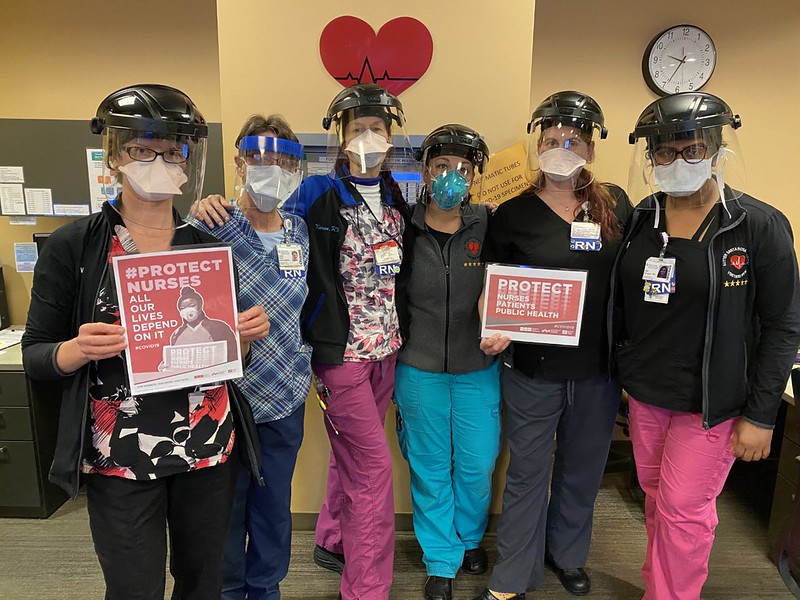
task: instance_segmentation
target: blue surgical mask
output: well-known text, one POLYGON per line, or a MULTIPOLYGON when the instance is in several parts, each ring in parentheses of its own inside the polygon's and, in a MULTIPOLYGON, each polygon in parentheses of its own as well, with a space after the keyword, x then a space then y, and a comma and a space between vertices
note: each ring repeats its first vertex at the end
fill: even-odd
POLYGON ((469 183, 464 176, 455 170, 450 170, 445 173, 440 174, 433 178, 430 189, 430 195, 439 207, 443 210, 450 210, 459 205, 467 196, 469 189, 469 183))

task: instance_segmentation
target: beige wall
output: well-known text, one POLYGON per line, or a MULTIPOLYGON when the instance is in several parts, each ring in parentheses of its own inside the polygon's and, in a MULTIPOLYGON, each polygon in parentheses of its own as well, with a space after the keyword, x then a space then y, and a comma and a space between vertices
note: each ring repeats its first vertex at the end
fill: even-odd
MULTIPOLYGON (((42 0, 8 1, 0 9, 0 119, 91 119, 100 101, 109 93, 126 85, 145 82, 162 83, 182 89, 194 100, 209 121, 218 123, 221 119, 215 0, 139 0, 135 3, 76 0, 61 2, 42 0), (178 51, 178 59, 168 58, 173 51, 178 51)), ((10 226, 7 218, 0 217, 0 255, 8 294, 11 322, 25 323, 33 274, 14 272, 13 242, 30 242, 32 233, 52 231, 69 220, 39 216, 36 226, 10 226)), ((51 157, 58 140, 43 140, 43 157, 51 157)))
MULTIPOLYGON (((443 122, 463 122, 485 133, 490 146, 500 148, 515 142, 527 118, 529 103, 534 1, 514 0, 492 3, 479 0, 464 0, 453 7, 424 0, 409 0, 399 3, 348 1, 325 3, 312 0, 268 4, 260 0, 226 0, 217 4, 220 57, 221 98, 228 187, 230 193, 234 140, 242 122, 255 111, 284 113, 296 132, 322 134, 321 121, 331 99, 342 87, 325 72, 319 54, 318 39, 325 25, 335 17, 350 14, 360 17, 377 29, 388 20, 400 16, 413 16, 427 25, 434 40, 434 54, 430 68, 420 81, 401 94, 410 134, 425 134, 443 122), (265 41, 262 46, 254 45, 243 52, 243 44, 262 36, 265 41)), ((305 441, 301 450, 294 484, 293 510, 298 513, 318 511, 323 499, 329 447, 318 405, 312 401, 307 404, 305 441)), ((394 458, 396 512, 411 512, 407 466, 400 454, 394 429, 394 407, 390 407, 386 426, 394 458)))
POLYGON ((641 111, 657 97, 645 84, 641 72, 642 55, 651 38, 668 27, 683 23, 698 25, 713 38, 719 58, 714 74, 703 90, 722 97, 741 118, 744 125, 737 131, 747 168, 748 178, 747 192, 779 208, 788 216, 796 230, 800 230, 800 206, 796 198, 795 173, 800 163, 800 146, 795 142, 800 93, 800 6, 797 2, 732 0, 723 3, 676 0, 664 4, 634 0, 573 0, 568 5, 554 0, 540 0, 536 7, 536 23, 532 70, 531 103, 533 108, 550 93, 565 89, 577 89, 593 96, 604 110, 610 137, 598 145, 597 175, 626 187, 631 150, 627 139, 641 111))
MULTIPOLYGON (((641 56, 649 40, 663 28, 686 21, 701 26, 715 39, 719 57, 717 70, 706 89, 723 97, 744 119, 740 137, 749 169, 749 192, 780 207, 800 228, 800 208, 795 208, 793 172, 800 158, 792 119, 800 97, 800 13, 795 2, 729 0, 722 11, 715 3, 677 0, 663 6, 634 0, 574 0, 568 4, 554 0, 462 1, 456 5, 410 0, 401 3, 303 0, 279 3, 260 0, 139 0, 136 4, 78 0, 62 3, 39 0, 3 3, 0 38, 0 118, 88 119, 105 93, 137 81, 164 82, 187 91, 211 121, 222 121, 226 149, 230 149, 241 122, 252 112, 282 112, 299 133, 322 133, 320 122, 330 99, 341 87, 325 72, 318 54, 318 37, 325 24, 339 15, 353 14, 377 27, 396 16, 413 16, 427 24, 434 38, 434 61, 422 80, 402 94, 411 134, 424 134, 445 121, 460 121, 484 132, 491 147, 497 150, 523 138, 531 107, 553 91, 573 88, 592 94, 603 107, 611 134, 598 150, 597 171, 601 178, 626 184, 630 153, 626 138, 641 110, 655 97, 644 84, 640 70, 641 56), (165 59, 164 48, 179 48, 180 59, 165 59)), ((294 512, 317 512, 323 498, 328 446, 317 404, 307 403, 306 435, 294 481, 294 512)), ((32 230, 50 230, 65 220, 39 218, 39 227, 13 227, 0 218, 0 254, 11 299, 12 321, 24 322, 30 290, 30 276, 13 273, 13 241, 29 241, 32 230)), ((392 409, 386 424, 395 459, 396 506, 399 513, 410 511, 407 468, 398 453, 392 409)))
POLYGON ((218 19, 223 126, 228 173, 232 172, 232 148, 241 123, 254 111, 284 113, 296 132, 323 133, 321 122, 330 101, 342 87, 325 72, 319 54, 319 36, 327 23, 338 16, 353 15, 365 20, 377 30, 386 22, 399 16, 411 16, 423 22, 432 34, 434 46, 432 63, 423 78, 400 96, 408 122, 408 133, 425 135, 436 126, 449 122, 462 122, 486 133, 490 147, 503 147, 515 141, 528 111, 529 79, 533 29, 534 0, 508 0, 490 3, 483 0, 465 0, 453 5, 420 0, 406 0, 402 2, 367 2, 347 0, 332 3, 310 0, 276 3, 259 0, 227 0, 218 2, 218 19), (255 44, 243 52, 243 44, 260 36, 265 40, 261 46, 255 44))

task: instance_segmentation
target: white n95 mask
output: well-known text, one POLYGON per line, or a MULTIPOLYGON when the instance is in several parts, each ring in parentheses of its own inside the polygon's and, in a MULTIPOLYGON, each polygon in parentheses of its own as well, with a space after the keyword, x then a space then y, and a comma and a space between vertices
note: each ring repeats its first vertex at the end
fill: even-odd
POLYGON ((555 181, 564 181, 574 176, 586 164, 586 160, 569 150, 560 147, 547 150, 538 156, 538 160, 540 168, 547 176, 555 181))
POLYGON ((361 167, 362 173, 367 169, 373 168, 382 163, 387 152, 393 146, 383 136, 371 130, 367 130, 352 140, 345 149, 356 157, 357 162, 361 167))
POLYGON ((673 162, 667 165, 655 165, 653 171, 653 179, 659 190, 673 197, 684 197, 692 195, 700 189, 706 181, 712 177, 712 158, 704 159, 698 163, 691 164, 677 157, 673 162))
POLYGON ((245 189, 255 205, 261 212, 269 212, 284 203, 299 186, 302 175, 300 171, 296 172, 286 171, 277 165, 259 166, 248 165, 246 174, 245 189))
POLYGON ((200 314, 198 308, 188 307, 179 311, 182 318, 186 321, 191 322, 197 319, 200 314))
POLYGON ((123 173, 136 194, 141 198, 148 201, 162 201, 183 193, 179 187, 189 180, 180 165, 167 163, 159 156, 152 162, 135 161, 128 164, 119 166, 117 170, 123 173))

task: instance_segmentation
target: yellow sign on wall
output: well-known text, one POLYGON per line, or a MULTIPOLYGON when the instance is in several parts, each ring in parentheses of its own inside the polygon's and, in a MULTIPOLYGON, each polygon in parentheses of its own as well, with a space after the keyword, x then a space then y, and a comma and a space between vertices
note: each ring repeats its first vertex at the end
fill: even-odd
POLYGON ((498 204, 518 195, 530 185, 526 177, 526 153, 524 144, 520 142, 512 146, 490 156, 487 166, 483 175, 475 178, 472 187, 473 193, 471 201, 481 203, 490 202, 498 204))

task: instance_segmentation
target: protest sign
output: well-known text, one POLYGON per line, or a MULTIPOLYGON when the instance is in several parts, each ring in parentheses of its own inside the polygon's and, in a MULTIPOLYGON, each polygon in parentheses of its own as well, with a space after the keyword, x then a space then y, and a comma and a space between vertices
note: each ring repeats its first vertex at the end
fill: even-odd
POLYGON ((489 337, 496 333, 509 336, 513 341, 569 346, 577 346, 579 342, 587 277, 587 271, 512 266, 489 263, 486 268, 484 302, 482 308, 482 337, 489 337))
POLYGON ((186 249, 164 252, 118 256, 112 258, 120 315, 120 323, 126 330, 128 345, 125 355, 131 395, 186 388, 241 377, 243 372, 237 325, 237 306, 231 249, 227 247, 186 249))

